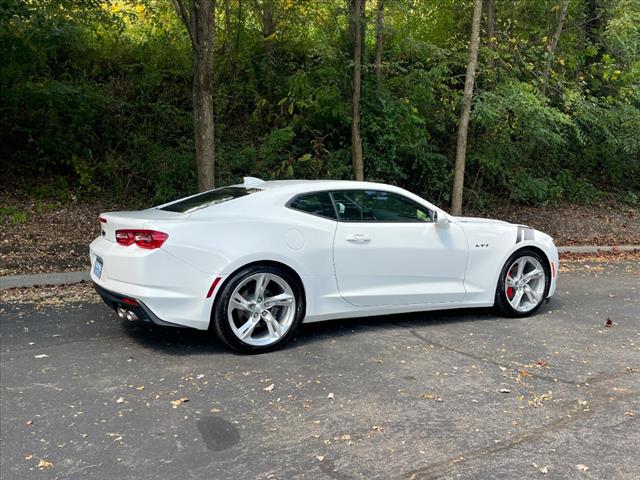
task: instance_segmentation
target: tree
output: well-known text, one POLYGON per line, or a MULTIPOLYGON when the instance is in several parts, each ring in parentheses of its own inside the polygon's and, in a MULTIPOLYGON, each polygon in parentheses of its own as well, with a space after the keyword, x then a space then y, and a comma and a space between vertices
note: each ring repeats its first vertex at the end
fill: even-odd
POLYGON ((352 107, 351 130, 352 152, 352 159, 354 175, 356 181, 364 181, 364 167, 362 141, 360 125, 360 106, 362 74, 363 28, 364 18, 363 20, 364 0, 350 0, 351 19, 352 49, 353 56, 352 85, 352 107))
POLYGON ((214 166, 215 158, 214 135, 213 102, 212 90, 213 83, 215 16, 216 0, 172 0, 175 9, 190 36, 192 52, 192 96, 196 161, 199 191, 206 191, 214 188, 214 166))
POLYGON ((385 0, 378 0, 376 17, 375 36, 375 56, 374 65, 377 87, 380 88, 382 77, 381 67, 383 50, 384 34, 384 8, 385 0))
POLYGON ((482 0, 475 0, 474 7, 468 62, 463 95, 462 108, 458 129, 455 166, 452 199, 452 215, 461 215, 465 167, 468 126, 472 102, 473 93, 480 36, 479 31, 482 8, 482 0))
POLYGON ((266 69, 266 81, 267 91, 270 91, 273 81, 273 70, 274 60, 273 37, 276 31, 276 27, 273 12, 273 0, 264 0, 260 2, 256 0, 254 2, 256 10, 259 14, 261 23, 267 62, 266 69))
POLYGON ((563 0, 555 32, 548 47, 547 58, 545 68, 543 74, 542 93, 546 94, 552 64, 555 52, 563 27, 566 16, 569 0, 563 0))

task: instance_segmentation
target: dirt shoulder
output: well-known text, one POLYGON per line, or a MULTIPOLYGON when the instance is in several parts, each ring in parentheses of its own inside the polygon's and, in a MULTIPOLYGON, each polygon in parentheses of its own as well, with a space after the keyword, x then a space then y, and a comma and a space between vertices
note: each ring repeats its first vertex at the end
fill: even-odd
POLYGON ((558 246, 582 245, 640 245, 640 208, 622 204, 593 205, 589 206, 565 204, 560 206, 550 206, 539 208, 517 205, 502 205, 489 212, 476 212, 475 215, 503 220, 508 222, 528 225, 551 235, 558 246))
POLYGON ((98 217, 101 212, 119 209, 117 205, 109 205, 77 201, 63 203, 59 201, 39 201, 2 197, 0 201, 0 276, 9 275, 89 270, 89 243, 100 234, 98 217))
MULTIPOLYGON (((35 200, 5 196, 0 197, 0 276, 9 275, 89 270, 88 246, 99 233, 98 215, 102 212, 124 209, 121 205, 73 200, 68 202, 35 200)), ((514 205, 504 205, 490 212, 465 212, 465 214, 495 218, 515 223, 526 224, 546 232, 553 236, 557 245, 614 245, 631 244, 640 245, 640 209, 622 205, 588 206, 566 205, 558 207, 537 208, 514 205)))

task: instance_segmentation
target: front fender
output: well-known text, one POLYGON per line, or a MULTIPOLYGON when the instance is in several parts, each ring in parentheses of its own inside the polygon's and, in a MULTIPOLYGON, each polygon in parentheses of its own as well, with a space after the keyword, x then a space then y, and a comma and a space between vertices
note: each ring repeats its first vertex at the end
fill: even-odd
POLYGON ((509 257, 515 252, 526 247, 536 248, 543 253, 547 260, 549 269, 551 273, 549 297, 555 293, 558 268, 558 252, 550 236, 528 227, 503 223, 490 225, 479 223, 471 225, 465 225, 465 231, 469 240, 469 258, 465 283, 467 291, 466 302, 486 305, 492 305, 494 301, 496 288, 501 271, 509 257))

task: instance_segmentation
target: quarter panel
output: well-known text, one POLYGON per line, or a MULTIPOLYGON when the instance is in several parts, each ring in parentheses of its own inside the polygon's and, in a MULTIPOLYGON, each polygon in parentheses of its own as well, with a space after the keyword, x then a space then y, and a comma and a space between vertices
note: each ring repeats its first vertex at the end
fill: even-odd
POLYGON ((247 264, 264 261, 271 261, 281 263, 293 269, 301 278, 305 293, 307 315, 312 316, 329 308, 340 308, 338 304, 343 301, 337 293, 332 251, 332 246, 337 222, 283 207, 273 208, 271 213, 260 218, 244 216, 240 219, 218 219, 200 222, 203 226, 195 226, 190 232, 201 231, 203 237, 212 239, 208 241, 202 241, 195 247, 187 246, 183 248, 173 245, 170 250, 174 255, 183 256, 190 262, 197 262, 198 268, 208 271, 211 276, 222 275, 227 277, 247 264), (206 232, 219 232, 207 237, 206 232))

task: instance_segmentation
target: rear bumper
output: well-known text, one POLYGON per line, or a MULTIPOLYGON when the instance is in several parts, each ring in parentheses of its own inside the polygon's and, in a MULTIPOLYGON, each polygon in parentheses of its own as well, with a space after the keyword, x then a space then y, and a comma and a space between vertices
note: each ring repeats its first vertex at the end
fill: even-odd
POLYGON ((140 318, 145 318, 160 325, 166 324, 205 330, 209 327, 211 312, 215 295, 207 296, 212 283, 216 277, 221 276, 214 273, 208 275, 162 249, 150 250, 143 250, 134 245, 126 247, 99 237, 90 245, 91 270, 90 277, 106 304, 117 309, 125 298, 136 300, 141 305, 138 311, 123 306, 140 318), (98 277, 94 270, 98 256, 103 262, 101 273, 98 277))
POLYGON ((106 305, 116 311, 120 308, 133 312, 139 320, 146 323, 150 323, 161 326, 180 327, 184 328, 184 325, 180 325, 165 321, 161 319, 141 300, 130 296, 126 296, 113 292, 102 287, 93 282, 93 286, 106 305), (130 303, 125 303, 124 299, 131 301, 136 301, 137 306, 130 303))

